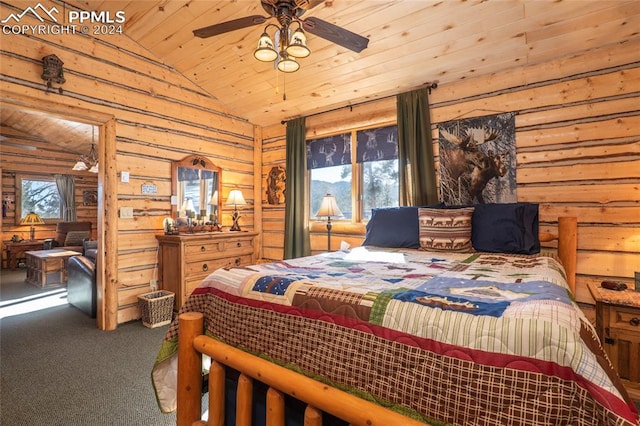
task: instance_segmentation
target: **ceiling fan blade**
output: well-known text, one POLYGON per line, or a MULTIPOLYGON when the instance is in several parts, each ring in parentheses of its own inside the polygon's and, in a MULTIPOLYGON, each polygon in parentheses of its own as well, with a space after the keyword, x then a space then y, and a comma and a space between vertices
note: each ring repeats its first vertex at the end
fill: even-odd
POLYGON ((193 31, 194 35, 201 38, 206 38, 243 28, 264 23, 269 18, 258 15, 254 15, 245 17, 197 29, 193 31))
POLYGON ((353 51, 358 53, 365 49, 368 45, 369 39, 325 21, 314 17, 312 17, 302 20, 304 29, 310 33, 323 38, 353 51))

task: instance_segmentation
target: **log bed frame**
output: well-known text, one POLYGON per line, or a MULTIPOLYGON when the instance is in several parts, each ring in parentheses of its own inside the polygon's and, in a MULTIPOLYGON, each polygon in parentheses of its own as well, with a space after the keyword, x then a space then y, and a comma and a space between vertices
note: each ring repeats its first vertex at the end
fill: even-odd
MULTIPOLYGON (((236 404, 236 426, 251 426, 252 415, 253 380, 258 380, 269 387, 266 399, 266 426, 284 425, 285 403, 284 393, 308 404, 304 414, 304 426, 322 426, 322 412, 329 413, 354 425, 423 425, 423 423, 315 380, 262 359, 203 335, 204 318, 201 312, 189 312, 179 315, 177 404, 177 426, 208 425, 224 425, 225 392, 225 365, 239 371, 236 404), (202 353, 212 357, 208 383, 208 422, 201 420, 202 404, 202 353)), ((558 233, 540 232, 540 242, 558 241, 557 253, 565 269, 570 290, 574 294, 577 256, 577 217, 559 217, 558 222, 558 233)))

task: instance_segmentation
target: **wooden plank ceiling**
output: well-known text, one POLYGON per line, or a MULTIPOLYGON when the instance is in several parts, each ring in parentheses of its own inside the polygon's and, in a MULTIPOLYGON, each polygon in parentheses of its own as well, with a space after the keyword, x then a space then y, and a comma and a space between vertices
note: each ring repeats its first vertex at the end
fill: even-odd
POLYGON ((194 37, 192 30, 250 15, 267 15, 258 0, 157 0, 137 1, 81 0, 76 5, 89 10, 124 10, 126 14, 125 33, 164 62, 178 70, 225 105, 229 111, 259 125, 275 124, 283 119, 325 111, 332 108, 408 91, 432 82, 443 84, 470 77, 541 62, 605 45, 640 37, 640 1, 580 0, 558 1, 534 0, 463 1, 457 0, 365 0, 327 0, 307 11, 301 18, 316 17, 369 38, 369 47, 358 54, 311 34, 306 34, 311 56, 300 60, 301 70, 288 75, 275 71, 272 64, 257 61, 252 55, 266 23, 204 39, 194 37))
POLYGON ((602 0, 501 0, 491 1, 469 0, 365 0, 327 0, 307 11, 301 18, 316 17, 369 38, 369 46, 359 54, 308 33, 307 42, 312 54, 300 60, 301 68, 295 73, 286 75, 273 69, 273 64, 257 61, 252 55, 265 24, 277 22, 273 18, 263 24, 203 39, 195 37, 191 31, 199 28, 251 15, 267 16, 259 0, 119 0, 69 0, 67 6, 96 11, 125 11, 124 34, 146 49, 159 60, 176 69, 224 105, 227 111, 259 125, 271 125, 290 118, 317 113, 335 108, 412 90, 434 82, 444 84, 475 76, 488 75, 504 70, 545 61, 640 37, 640 1, 602 0))

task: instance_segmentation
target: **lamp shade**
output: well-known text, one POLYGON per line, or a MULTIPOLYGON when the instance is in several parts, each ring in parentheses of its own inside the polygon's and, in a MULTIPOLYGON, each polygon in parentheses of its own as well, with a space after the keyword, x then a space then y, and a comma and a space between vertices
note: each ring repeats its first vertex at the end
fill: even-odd
POLYGON ((285 49, 290 56, 298 58, 304 58, 310 55, 310 51, 306 44, 306 36, 302 28, 298 28, 293 34, 289 46, 285 49))
POLYGON ((43 220, 38 214, 34 212, 31 212, 25 216, 21 221, 20 224, 23 225, 41 225, 46 223, 43 220))
POLYGON ((327 194, 323 197, 320 208, 316 214, 316 217, 338 217, 343 215, 339 208, 337 204, 334 196, 330 194, 327 194))
POLYGON ((232 190, 229 194, 226 204, 229 205, 233 205, 234 207, 247 205, 246 204, 246 202, 241 191, 242 190, 232 190))
POLYGON ((79 161, 76 162, 72 169, 72 170, 81 171, 87 170, 88 168, 85 162, 79 160, 79 161))
POLYGON ((215 206, 217 206, 219 201, 219 195, 217 189, 213 194, 210 200, 209 204, 215 206))
POLYGON ((194 212, 195 210, 195 208, 193 202, 191 198, 187 198, 183 203, 182 208, 186 213, 186 211, 190 211, 194 212))
POLYGON ((258 42, 258 46, 254 53, 254 57, 259 60, 264 62, 268 62, 273 61, 279 56, 275 49, 274 45, 269 36, 265 30, 261 36, 258 42))
POLYGON ((280 51, 280 59, 277 64, 277 68, 281 71, 287 73, 295 72, 300 68, 300 64, 291 56, 284 51, 280 51))

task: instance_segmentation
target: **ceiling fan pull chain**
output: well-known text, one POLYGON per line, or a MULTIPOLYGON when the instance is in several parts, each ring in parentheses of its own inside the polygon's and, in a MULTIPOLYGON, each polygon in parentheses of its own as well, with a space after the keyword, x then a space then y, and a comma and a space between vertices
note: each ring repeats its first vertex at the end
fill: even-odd
POLYGON ((286 74, 283 74, 283 101, 286 101, 286 74))

